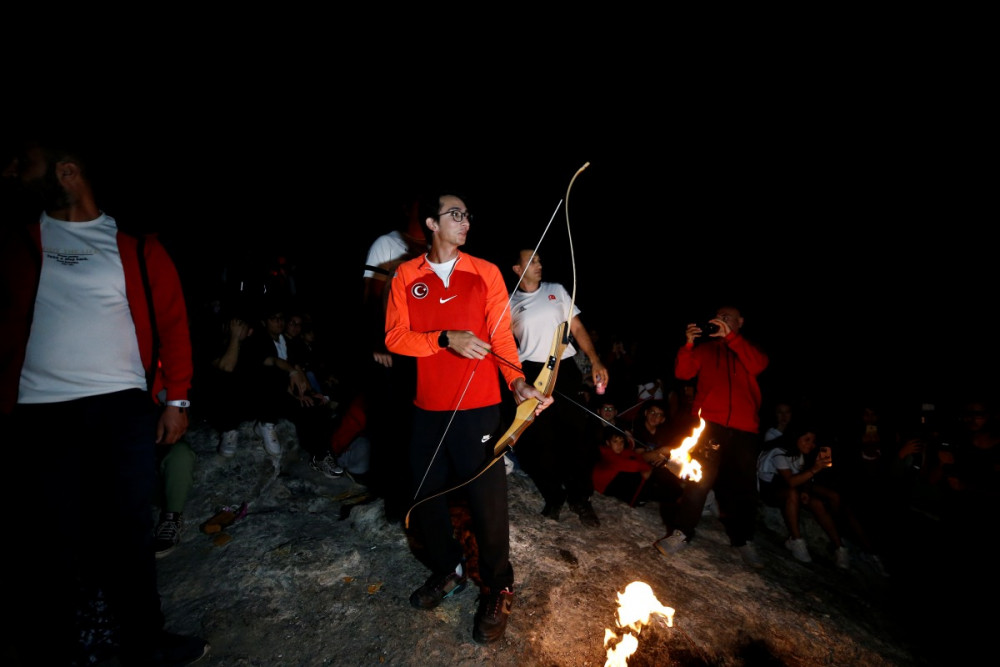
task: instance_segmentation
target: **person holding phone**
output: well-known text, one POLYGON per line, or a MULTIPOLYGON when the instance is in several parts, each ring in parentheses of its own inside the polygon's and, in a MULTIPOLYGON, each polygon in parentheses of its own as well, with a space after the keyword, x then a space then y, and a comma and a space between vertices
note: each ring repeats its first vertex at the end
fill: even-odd
POLYGON ((765 565, 752 545, 758 506, 756 464, 759 448, 759 419, 761 392, 757 378, 769 365, 769 356, 743 335, 744 316, 737 307, 726 305, 717 309, 715 317, 708 321, 714 330, 710 333, 696 323, 687 324, 684 342, 676 354, 674 366, 675 378, 682 381, 696 381, 690 416, 706 420, 699 443, 712 443, 698 459, 702 466, 702 477, 699 482, 686 484, 676 509, 672 531, 654 544, 658 551, 668 556, 679 552, 693 540, 696 527, 703 514, 709 492, 713 491, 730 543, 748 566, 759 569, 765 565), (695 345, 704 334, 706 342, 695 345))
POLYGON ((769 506, 781 509, 783 518, 790 535, 785 545, 797 560, 807 563, 812 561, 806 541, 802 536, 800 524, 800 511, 804 508, 811 512, 836 548, 834 553, 836 565, 844 570, 850 568, 850 556, 837 528, 836 516, 841 507, 839 493, 814 481, 817 474, 833 465, 831 448, 827 446, 817 447, 817 434, 815 429, 807 427, 799 429, 791 429, 782 436, 772 441, 773 446, 761 454, 758 463, 758 475, 761 500, 769 506))

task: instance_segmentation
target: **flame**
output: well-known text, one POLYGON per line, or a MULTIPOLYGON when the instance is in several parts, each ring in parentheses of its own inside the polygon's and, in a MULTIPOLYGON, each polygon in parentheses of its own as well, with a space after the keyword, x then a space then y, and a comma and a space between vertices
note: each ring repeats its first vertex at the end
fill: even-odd
POLYGON ((670 457, 671 461, 680 465, 680 470, 676 476, 681 479, 689 479, 694 482, 700 481, 702 476, 702 467, 700 462, 691 458, 690 452, 698 442, 699 438, 705 427, 705 420, 701 418, 701 412, 699 409, 699 426, 692 431, 692 435, 685 438, 682 442, 680 446, 671 451, 670 457))
MULTIPOLYGON (((613 647, 607 649, 607 660, 604 667, 626 667, 628 658, 638 649, 638 641, 635 635, 639 634, 643 626, 649 624, 651 614, 658 614, 666 617, 667 627, 673 627, 674 609, 661 604, 654 595, 650 586, 644 582, 636 581, 629 584, 623 593, 618 594, 619 608, 617 614, 617 626, 621 628, 629 628, 636 633, 627 632, 613 647)), ((612 639, 618 635, 606 627, 604 645, 607 648, 612 639)))

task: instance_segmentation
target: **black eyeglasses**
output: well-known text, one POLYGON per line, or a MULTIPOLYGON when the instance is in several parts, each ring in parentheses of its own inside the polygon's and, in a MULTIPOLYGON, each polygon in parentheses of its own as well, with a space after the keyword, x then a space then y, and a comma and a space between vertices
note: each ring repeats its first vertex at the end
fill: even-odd
POLYGON ((461 222, 467 218, 471 222, 473 219, 473 214, 467 210, 465 211, 455 208, 454 208, 447 211, 439 213, 437 217, 450 214, 455 222, 461 222))

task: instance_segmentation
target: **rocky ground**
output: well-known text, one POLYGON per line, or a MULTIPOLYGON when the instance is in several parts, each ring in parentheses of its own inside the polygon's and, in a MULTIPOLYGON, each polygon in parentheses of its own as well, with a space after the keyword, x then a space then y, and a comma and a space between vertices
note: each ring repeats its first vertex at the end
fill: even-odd
POLYGON ((206 666, 353 665, 508 665, 549 667, 605 665, 607 633, 613 646, 626 635, 616 624, 618 596, 632 582, 646 582, 658 602, 675 610, 672 628, 657 614, 641 630, 631 665, 934 665, 935 655, 907 625, 908 616, 899 612, 897 585, 857 560, 849 571, 836 569, 830 555, 819 547, 811 564, 799 563, 783 548, 781 526, 763 518, 756 543, 767 565, 763 570, 748 569, 729 545, 718 518, 705 516, 696 543, 669 560, 651 546, 663 531, 655 504, 633 509, 601 495, 593 499, 602 526, 588 529, 568 510, 558 523, 539 515, 542 503, 531 482, 518 471, 508 476, 511 514, 511 548, 516 580, 516 600, 505 638, 493 646, 478 646, 470 636, 477 592, 474 585, 430 612, 411 608, 407 597, 429 574, 412 555, 402 524, 386 522, 381 501, 366 499, 365 488, 348 477, 330 479, 312 470, 299 456, 291 424, 279 423, 278 432, 286 451, 278 463, 269 458, 247 424, 236 457, 226 460, 216 454, 217 434, 206 427, 194 427, 187 437, 199 456, 182 543, 158 562, 163 603, 169 630, 205 637, 212 651, 197 664, 206 666), (247 502, 247 514, 220 533, 207 535, 198 527, 223 507, 247 502))

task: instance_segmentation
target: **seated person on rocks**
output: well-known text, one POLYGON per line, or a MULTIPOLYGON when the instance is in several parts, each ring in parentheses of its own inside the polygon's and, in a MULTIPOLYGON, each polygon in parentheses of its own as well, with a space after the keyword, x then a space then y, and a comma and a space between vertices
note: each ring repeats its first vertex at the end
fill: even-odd
POLYGON ((212 347, 208 363, 196 370, 194 382, 201 398, 202 412, 210 426, 221 434, 217 453, 227 458, 233 457, 237 452, 241 422, 255 420, 255 406, 252 395, 254 369, 243 353, 243 345, 253 331, 251 317, 232 309, 223 320, 220 332, 213 331, 206 334, 214 339, 204 344, 212 347))
POLYGON ((275 426, 280 419, 287 419, 293 423, 299 444, 309 457, 311 467, 330 477, 340 476, 344 472, 337 464, 329 449, 329 440, 332 430, 329 410, 325 405, 322 397, 312 390, 303 370, 290 359, 287 341, 284 336, 285 315, 280 303, 270 302, 264 304, 264 312, 255 331, 246 340, 243 354, 254 369, 253 394, 256 404, 257 424, 254 431, 262 438, 266 452, 276 459, 282 455, 282 446, 276 435, 275 426))
POLYGON ((814 455, 817 445, 816 430, 805 427, 800 429, 792 429, 772 442, 774 446, 762 452, 758 462, 758 476, 761 500, 768 506, 780 509, 790 536, 785 544, 797 560, 804 562, 812 561, 806 542, 802 536, 800 524, 800 508, 808 508, 836 548, 835 557, 837 566, 845 569, 851 567, 849 554, 841 539, 834 516, 839 504, 839 497, 835 492, 814 482, 814 477, 820 472, 833 464, 829 447, 823 447, 814 455))
POLYGON ((637 421, 632 430, 636 449, 640 451, 649 451, 675 444, 670 442, 671 430, 667 425, 667 407, 664 401, 655 399, 646 403, 642 409, 642 419, 637 421))
POLYGON ((670 457, 667 449, 641 452, 629 447, 625 435, 614 427, 606 427, 604 431, 604 441, 600 449, 600 458, 592 473, 595 491, 621 500, 632 506, 641 505, 651 501, 659 502, 661 517, 666 525, 671 517, 671 505, 679 498, 680 490, 675 478, 665 469, 653 465, 664 460, 662 456, 670 457))

